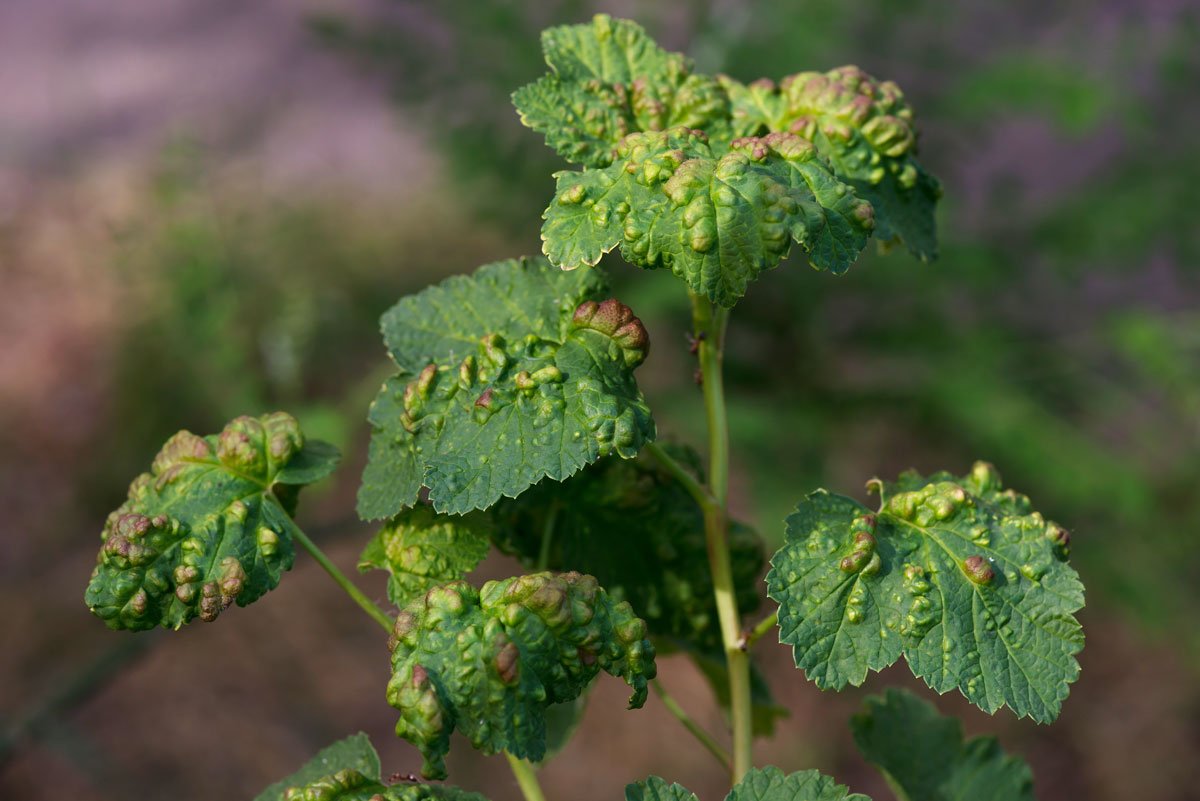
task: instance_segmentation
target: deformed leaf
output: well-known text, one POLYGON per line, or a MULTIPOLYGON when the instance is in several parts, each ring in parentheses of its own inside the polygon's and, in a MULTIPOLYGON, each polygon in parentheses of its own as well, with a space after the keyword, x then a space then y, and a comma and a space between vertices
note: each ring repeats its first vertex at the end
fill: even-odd
POLYGON ((299 487, 329 474, 340 458, 335 448, 325 443, 306 441, 295 419, 279 411, 259 418, 240 417, 229 423, 219 435, 201 437, 183 430, 167 441, 148 471, 132 481, 127 500, 109 516, 101 535, 103 541, 84 601, 112 629, 144 630, 160 626, 178 629, 196 617, 212 622, 230 604, 247 605, 278 585, 281 574, 293 565, 292 519, 299 487))
POLYGON ((633 133, 618 142, 615 161, 608 168, 556 173, 557 193, 544 213, 543 250, 552 263, 567 270, 597 263, 603 254, 619 244, 624 260, 644 268, 667 267, 693 290, 724 306, 733 306, 759 272, 777 266, 796 241, 806 250, 811 266, 842 274, 857 257, 874 227, 871 204, 859 199, 852 188, 838 180, 806 139, 787 133, 735 140, 728 152, 712 150, 704 133, 679 127, 659 132, 633 133))
POLYGON ((1073 614, 1083 606, 1083 587, 1067 560, 1068 532, 1033 511, 1027 497, 1002 488, 993 467, 978 462, 968 476, 903 474, 894 485, 874 479, 868 487, 881 494, 881 508, 874 513, 851 499, 821 491, 811 494, 787 520, 787 541, 772 559, 767 593, 778 602, 781 640, 792 645, 796 663, 819 687, 836 689, 863 683, 868 671, 884 668, 903 655, 914 673, 939 693, 957 688, 971 701, 989 714, 1005 704, 1019 715, 1044 723, 1056 718, 1079 669, 1075 656, 1083 647, 1083 633, 1073 614))
POLYGON ((784 78, 778 86, 766 79, 743 85, 731 79, 722 79, 733 105, 734 131, 735 136, 758 136, 787 130, 812 142, 821 156, 831 164, 838 178, 851 184, 858 195, 873 204, 877 235, 883 240, 901 240, 912 254, 926 261, 936 256, 935 205, 941 194, 941 185, 916 162, 917 143, 912 110, 895 82, 877 80, 855 66, 844 66, 825 73, 805 72, 784 78))
POLYGON ((906 691, 889 689, 884 696, 867 698, 863 712, 851 718, 851 726, 855 740, 862 754, 883 772, 899 799, 911 801, 1033 801, 1032 776, 1028 765, 1018 758, 1006 756, 994 737, 976 737, 964 743, 960 721, 955 718, 941 716, 931 704, 906 691))
MULTIPOLYGON (((846 787, 837 784, 831 778, 813 770, 785 774, 775 766, 751 769, 728 794, 725 801, 870 801, 869 797, 859 794, 850 794, 846 787)), ((628 785, 626 789, 626 801, 699 801, 695 795, 677 784, 669 784, 659 777, 651 777, 645 781, 628 785)))
POLYGON ((646 624, 635 616, 627 603, 613 602, 590 575, 541 573, 486 583, 480 591, 461 581, 436 587, 399 613, 391 641, 393 674, 387 689, 388 702, 401 712, 396 734, 418 746, 424 757, 423 776, 443 779, 451 731, 458 730, 486 755, 503 750, 538 762, 546 750, 545 710, 549 705, 577 699, 601 670, 624 679, 633 689, 630 708, 640 707, 645 701, 648 681, 655 676, 654 648, 646 638, 646 624))
POLYGON ((357 508, 364 519, 388 518, 416 502, 422 485, 428 488, 431 503, 439 512, 460 513, 489 507, 503 496, 514 497, 546 476, 558 482, 610 452, 630 459, 654 436, 654 424, 632 374, 648 353, 646 329, 627 307, 613 299, 601 301, 607 288, 596 272, 563 273, 543 261, 519 259, 486 265, 470 276, 457 276, 402 300, 384 315, 382 325, 386 345, 400 372, 386 382, 368 413, 374 430, 357 508))
MULTIPOLYGON (((682 486, 647 455, 631 460, 607 457, 560 484, 540 483, 516 499, 503 501, 492 509, 498 546, 533 567, 545 555, 544 569, 576 571, 594 576, 612 597, 628 602, 645 621, 656 646, 694 650, 720 649, 720 631, 709 568, 702 510, 682 486)), ((751 528, 736 523, 730 530, 731 560, 739 610, 745 615, 758 608, 760 601, 755 584, 765 561, 760 538, 751 528)), ((678 460, 699 475, 698 457, 688 449, 666 446, 678 460)))
POLYGON ((303 786, 344 770, 354 771, 366 776, 379 778, 381 771, 380 760, 367 735, 360 732, 336 742, 325 748, 293 774, 272 785, 255 797, 254 801, 284 801, 286 791, 291 788, 303 786))
POLYGON ((601 168, 613 162, 616 145, 626 134, 638 131, 657 131, 680 125, 729 136, 731 108, 727 94, 716 79, 694 73, 691 61, 681 54, 665 52, 635 23, 600 14, 588 24, 550 28, 543 33, 542 45, 551 73, 515 92, 512 98, 524 124, 545 136, 547 144, 570 162, 601 168))
POLYGON ((426 505, 418 505, 402 512, 387 522, 365 547, 358 564, 359 570, 382 569, 389 572, 387 588, 389 600, 398 606, 404 606, 436 585, 460 579, 475 568, 488 554, 492 527, 488 518, 478 512, 463 516, 438 514, 426 505))
POLYGON ((345 770, 290 788, 282 798, 286 801, 488 801, 484 796, 452 786, 409 783, 386 785, 378 778, 372 778, 354 770, 345 770))

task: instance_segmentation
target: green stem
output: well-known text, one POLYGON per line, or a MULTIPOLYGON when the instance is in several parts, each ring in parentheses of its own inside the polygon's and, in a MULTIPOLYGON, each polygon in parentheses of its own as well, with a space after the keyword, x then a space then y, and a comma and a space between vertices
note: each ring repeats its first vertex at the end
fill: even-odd
POLYGON ((709 489, 714 502, 704 507, 707 547, 721 632, 729 676, 730 704, 733 738, 732 784, 737 784, 752 766, 752 713, 748 654, 740 647, 741 629, 731 566, 728 529, 729 440, 722 371, 724 336, 729 314, 727 309, 715 306, 702 296, 692 295, 693 321, 698 342, 698 351, 706 413, 709 444, 709 489))
POLYGON ((659 681, 653 679, 650 684, 669 712, 728 770, 732 770, 732 763, 728 752, 706 731, 693 719, 686 712, 682 707, 663 687, 659 681))
POLYGON ((554 502, 551 506, 544 524, 537 562, 535 566, 536 572, 546 571, 548 565, 555 527, 559 510, 559 504, 554 502))
POLYGON ((371 600, 333 564, 319 547, 297 526, 293 525, 292 530, 292 535, 342 589, 373 619, 377 622, 390 634, 394 625, 394 621, 387 613, 371 600))
POLYGON ((645 446, 644 451, 653 458, 674 478, 683 486, 702 508, 714 505, 716 501, 706 488, 696 479, 694 475, 663 449, 659 443, 655 442, 645 446))
POLYGON ((534 766, 527 761, 514 756, 510 753, 505 752, 511 769, 526 801, 545 801, 545 797, 539 784, 534 766))
POLYGON ((778 624, 778 609, 776 611, 761 621, 751 629, 744 633, 739 644, 743 651, 747 651, 760 639, 773 629, 778 624))

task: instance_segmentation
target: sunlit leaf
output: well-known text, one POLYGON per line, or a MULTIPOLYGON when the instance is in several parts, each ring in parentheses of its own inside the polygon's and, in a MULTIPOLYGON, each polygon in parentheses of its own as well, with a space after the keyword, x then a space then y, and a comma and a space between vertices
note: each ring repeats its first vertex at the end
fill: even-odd
MULTIPOLYGON (((725 801, 871 801, 861 794, 849 794, 846 788, 814 770, 785 774, 775 766, 751 769, 726 797, 725 801)), ((697 796, 677 784, 669 784, 659 777, 651 777, 645 781, 628 785, 626 789, 626 801, 698 801, 697 796)))

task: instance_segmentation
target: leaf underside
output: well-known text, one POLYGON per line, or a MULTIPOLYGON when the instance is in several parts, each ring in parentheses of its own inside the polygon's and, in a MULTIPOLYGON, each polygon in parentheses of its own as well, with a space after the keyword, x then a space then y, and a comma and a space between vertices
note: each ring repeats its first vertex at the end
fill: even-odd
MULTIPOLYGON (((814 770, 785 774, 777 768, 769 767, 751 769, 726 797, 726 801, 870 801, 869 797, 859 794, 849 794, 847 788, 814 770)), ((651 777, 644 781, 628 785, 626 789, 626 801, 699 801, 695 795, 678 784, 670 784, 658 777, 651 777)))
POLYGON ((648 681, 655 676, 654 649, 646 637, 646 624, 635 616, 627 603, 613 602, 590 575, 541 573, 487 583, 479 591, 462 581, 438 586, 399 613, 391 641, 393 673, 386 692, 390 704, 401 712, 396 733, 420 748, 424 758, 422 773, 429 778, 443 778, 451 731, 458 730, 479 750, 488 755, 502 750, 538 762, 546 751, 546 707, 576 700, 601 670, 625 680, 633 689, 629 707, 638 708, 645 702, 648 681))
POLYGON ((604 253, 620 244, 623 259, 643 268, 667 267, 693 290, 724 306, 733 306, 760 272, 777 266, 795 242, 803 246, 813 267, 842 274, 858 256, 874 226, 872 206, 858 198, 850 186, 838 180, 810 143, 788 132, 735 140, 728 152, 710 146, 706 134, 679 126, 662 132, 631 133, 617 144, 613 163, 605 168, 556 173, 556 195, 543 215, 543 251, 553 264, 567 269, 596 264, 604 253))
POLYGON ((882 771, 900 798, 914 801, 1033 801, 1032 776, 1028 765, 1022 760, 1005 754, 994 737, 976 737, 964 743, 961 724, 956 718, 941 716, 931 704, 906 691, 889 689, 884 696, 867 698, 863 712, 851 718, 851 726, 857 745, 864 756, 882 771))
POLYGON ((291 568, 294 558, 291 517, 300 487, 330 474, 340 458, 336 449, 326 443, 306 441, 294 417, 280 412, 258 418, 240 417, 229 423, 219 435, 201 437, 183 430, 167 441, 148 471, 132 481, 127 500, 109 516, 102 533, 102 546, 84 599, 90 610, 114 629, 143 630, 161 626, 177 629, 197 617, 210 622, 231 604, 248 605, 278 585, 282 573, 291 568))
POLYGON ((914 673, 940 694, 958 688, 971 702, 990 714, 1002 706, 1042 723, 1055 719, 1079 670, 1075 656, 1083 647, 1083 632, 1073 614, 1083 606, 1083 587, 1067 560, 1068 532, 1032 510, 1027 497, 1001 488, 999 477, 990 466, 979 462, 968 476, 902 474, 897 483, 872 482, 871 487, 882 495, 881 509, 874 513, 851 499, 818 490, 803 501, 787 521, 787 543, 773 556, 767 579, 769 596, 779 602, 780 640, 792 645, 797 666, 823 689, 862 684, 869 670, 881 670, 903 655, 914 673))
POLYGON ((457 276, 400 301, 382 317, 383 338, 400 372, 384 384, 368 415, 374 429, 357 505, 363 519, 385 519, 416 503, 423 485, 438 512, 459 513, 486 508, 502 497, 514 497, 546 476, 558 482, 610 452, 629 458, 655 436, 654 423, 632 375, 649 348, 645 329, 628 308, 613 299, 600 301, 607 289, 596 271, 565 273, 540 260, 517 259, 486 265, 470 276, 457 276))

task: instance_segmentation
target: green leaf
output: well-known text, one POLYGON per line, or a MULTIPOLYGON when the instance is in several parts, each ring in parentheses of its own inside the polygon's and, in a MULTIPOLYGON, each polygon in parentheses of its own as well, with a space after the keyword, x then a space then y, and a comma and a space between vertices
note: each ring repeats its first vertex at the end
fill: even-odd
POLYGON ((404 606, 436 585, 460 579, 475 568, 489 553, 491 527, 488 517, 477 513, 461 516, 438 514, 426 505, 419 505, 402 512, 388 522, 370 541, 360 556, 359 570, 383 569, 389 572, 387 588, 389 600, 398 606, 404 606))
POLYGON ((1068 532, 1032 510, 1027 497, 1002 488, 993 467, 978 462, 968 476, 903 474, 894 485, 874 479, 868 486, 882 497, 880 510, 872 512, 851 499, 819 491, 810 495, 787 520, 787 542, 773 558, 767 578, 769 596, 779 602, 780 640, 793 645, 796 664, 823 689, 862 684, 868 671, 882 669, 903 655, 914 673, 940 694, 956 688, 989 714, 1005 704, 1017 714, 1043 723, 1055 719, 1079 670, 1075 656, 1083 647, 1083 633, 1073 614, 1083 606, 1083 586, 1067 561, 1068 532))
POLYGON ((416 502, 422 486, 428 487, 431 503, 439 512, 460 513, 489 507, 503 496, 514 497, 546 476, 558 482, 610 452, 629 459, 654 436, 654 425, 632 373, 649 351, 645 328, 626 306, 613 299, 596 302, 607 290, 596 271, 561 272, 540 259, 491 263, 470 276, 457 276, 400 301, 382 319, 384 339, 400 373, 387 381, 368 413, 374 430, 357 508, 364 519, 388 518, 416 502))
POLYGON ((132 481, 127 500, 109 516, 101 535, 103 543, 84 599, 89 609, 113 629, 143 630, 161 626, 178 629, 196 617, 212 622, 230 604, 247 605, 278 585, 282 572, 291 568, 294 556, 292 515, 300 487, 330 473, 340 457, 330 444, 306 441, 295 419, 279 411, 259 418, 240 417, 229 423, 219 435, 201 437, 183 430, 167 441, 148 471, 132 481))
POLYGON ((636 23, 598 14, 590 24, 550 28, 543 33, 543 49, 552 73, 514 92, 513 100, 523 124, 544 135, 548 145, 571 162, 599 168, 612 163, 617 143, 627 134, 636 131, 656 131, 682 125, 729 137, 731 108, 728 97, 716 79, 694 73, 691 61, 681 54, 664 52, 636 23))
POLYGON ((373 778, 351 769, 346 769, 291 788, 281 798, 285 801, 488 801, 483 795, 450 786, 407 783, 386 785, 377 777, 373 778))
POLYGON ((420 749, 424 757, 422 772, 428 778, 443 778, 451 731, 457 729, 486 755, 503 750, 538 762, 546 751, 546 707, 576 700, 601 670, 621 678, 634 689, 629 707, 640 708, 646 699, 648 681, 655 676, 654 648, 645 638, 646 624, 635 616, 627 603, 615 603, 589 575, 541 573, 486 583, 480 591, 461 581, 437 587, 399 613, 391 641, 393 674, 386 691, 389 703, 402 712, 395 731, 420 749))
MULTIPOLYGON (((612 598, 627 601, 645 622, 657 645, 703 650, 720 647, 719 625, 709 568, 702 510, 682 486, 651 458, 645 455, 633 460, 606 458, 560 484, 541 483, 516 499, 499 503, 492 511, 496 521, 496 541, 501 549, 514 554, 527 566, 536 566, 543 553, 543 537, 550 536, 544 569, 578 571, 595 577, 612 598)), ((760 538, 751 528, 736 523, 730 530, 731 558, 739 608, 744 615, 758 608, 760 601, 755 585, 765 561, 760 538)), ((688 449, 667 446, 673 456, 700 477, 698 456, 688 449)))
MULTIPOLYGON (((726 801, 871 801, 868 797, 858 794, 849 794, 846 788, 814 770, 785 774, 775 766, 751 769, 726 797, 726 801)), ((669 785, 660 777, 651 777, 645 781, 627 785, 626 792, 626 801, 697 801, 697 796, 677 784, 669 785)))
POLYGON ((844 66, 825 73, 805 72, 787 77, 777 86, 768 79, 745 85, 726 78, 723 82, 733 104, 734 135, 755 136, 781 131, 797 134, 812 142, 841 179, 851 184, 859 196, 873 204, 878 236, 883 240, 899 240, 922 261, 936 257, 935 205, 941 194, 941 185, 916 162, 917 141, 912 111, 899 88, 892 81, 879 81, 854 66, 844 66))
POLYGON ((667 267, 693 290, 724 306, 733 306, 759 272, 777 266, 796 241, 806 250, 811 266, 842 274, 862 250, 873 226, 871 205, 857 198, 852 188, 837 179, 807 140, 786 133, 736 140, 728 154, 714 152, 703 133, 680 127, 665 131, 629 134, 617 146, 617 159, 608 168, 556 173, 557 193, 543 216, 543 251, 553 264, 568 269, 597 264, 602 255, 620 243, 624 260, 644 268, 667 267))
POLYGON ((286 778, 272 785, 255 797, 254 801, 283 801, 287 789, 305 785, 344 770, 352 770, 369 777, 379 778, 381 771, 380 760, 367 735, 361 732, 336 742, 325 748, 297 771, 286 778))
POLYGON ((884 696, 867 698, 863 712, 851 718, 851 726, 855 740, 862 754, 882 771, 899 799, 905 801, 1033 801, 1032 776, 1029 768, 1022 760, 1005 755, 994 737, 980 737, 964 742, 960 723, 956 718, 940 716, 933 705, 906 691, 889 689, 884 696))

